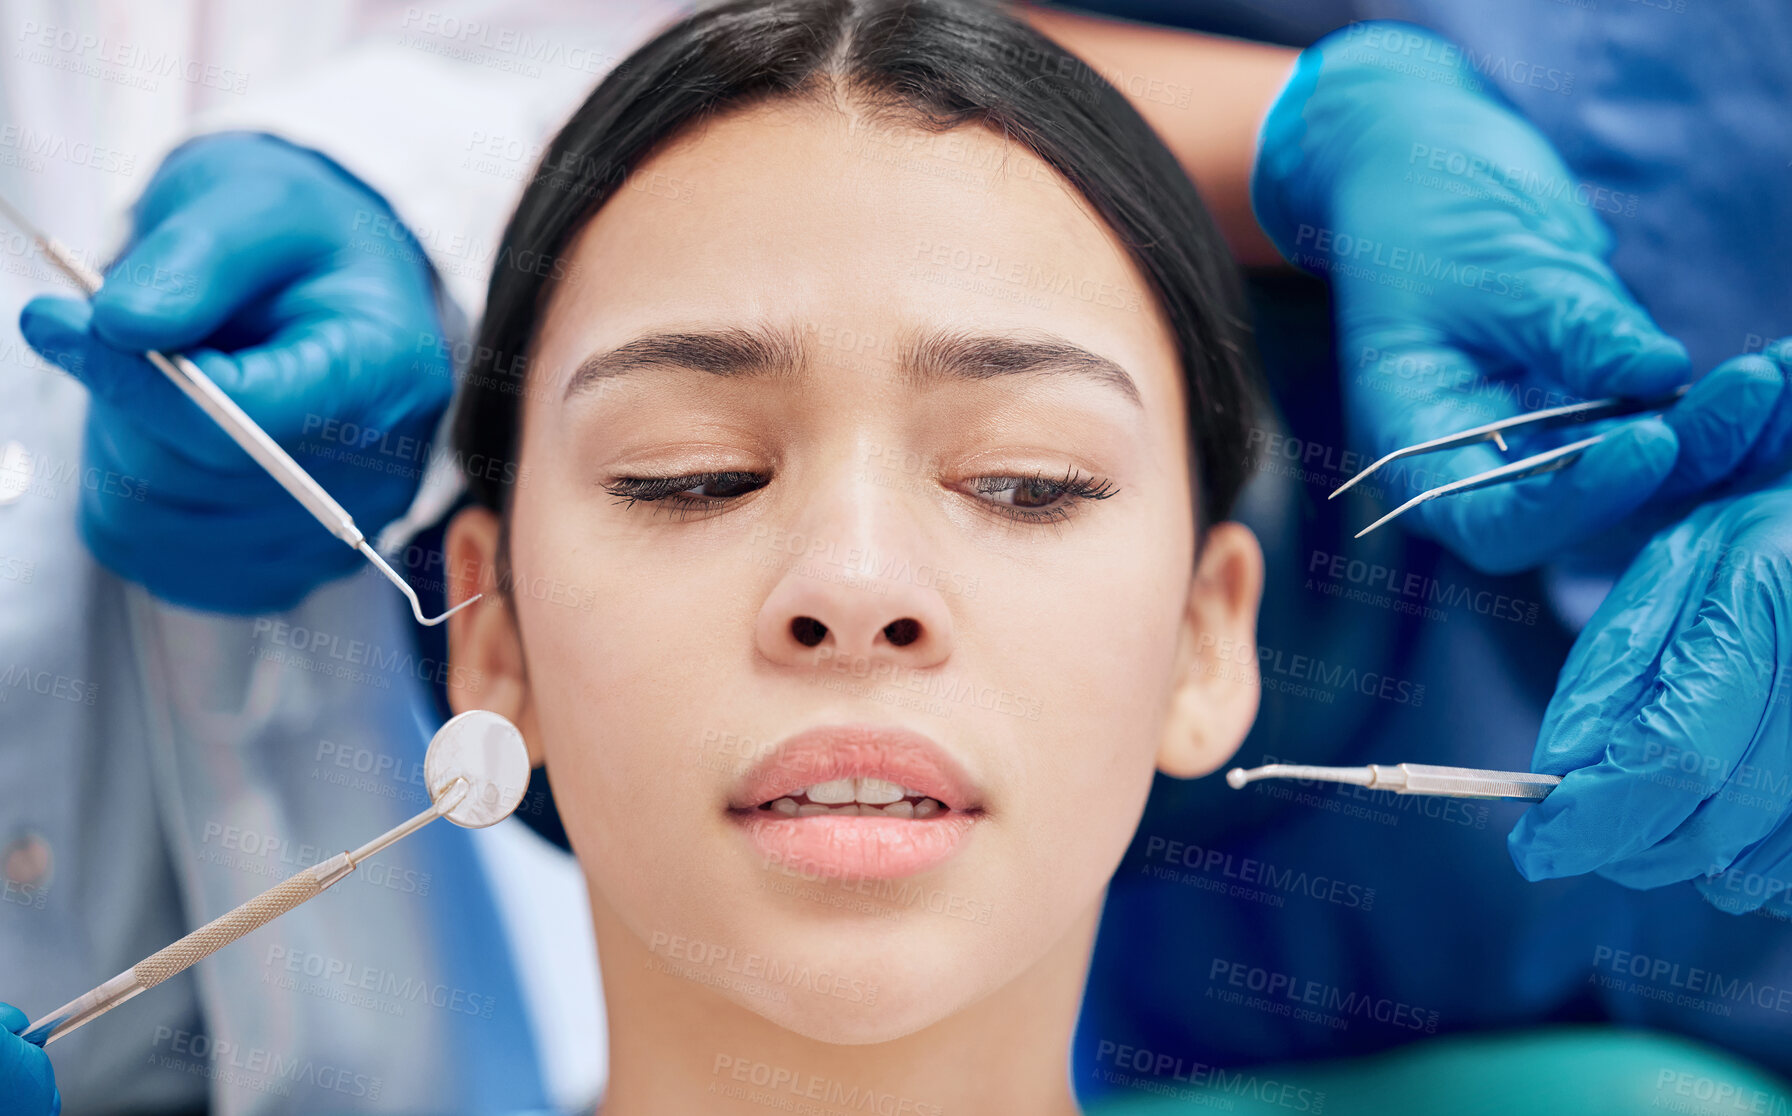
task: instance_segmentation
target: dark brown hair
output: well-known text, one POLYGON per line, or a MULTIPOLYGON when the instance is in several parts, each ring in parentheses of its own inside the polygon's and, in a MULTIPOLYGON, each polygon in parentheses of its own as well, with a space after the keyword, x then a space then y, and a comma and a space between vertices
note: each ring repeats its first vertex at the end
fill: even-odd
MULTIPOLYGON (((463 384, 452 433, 461 461, 516 461, 527 353, 556 275, 555 267, 523 266, 521 261, 561 261, 575 235, 661 144, 695 121, 765 98, 828 96, 843 90, 875 110, 935 131, 977 123, 1025 146, 1065 177, 1106 221, 1149 282, 1175 335, 1184 372, 1198 528, 1227 516, 1250 470, 1247 436, 1260 384, 1235 267, 1200 197, 1172 154, 1121 94, 1079 59, 994 4, 967 0, 743 0, 699 11, 664 31, 608 75, 552 141, 507 228, 489 287, 483 327, 463 384)), ((510 472, 486 470, 467 474, 473 500, 503 513, 509 505, 510 472)))

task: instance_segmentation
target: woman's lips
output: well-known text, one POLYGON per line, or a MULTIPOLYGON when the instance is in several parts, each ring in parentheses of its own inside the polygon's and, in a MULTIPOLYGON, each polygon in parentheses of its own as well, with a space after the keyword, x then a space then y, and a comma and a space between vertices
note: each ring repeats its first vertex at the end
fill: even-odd
POLYGON ((792 818, 737 811, 732 814, 769 865, 779 866, 811 879, 891 879, 917 874, 946 861, 960 848, 977 819, 973 814, 948 813, 926 821, 895 818, 819 816, 792 818))
POLYGON ((959 849, 982 813, 979 795, 958 764, 928 737, 901 729, 863 725, 814 728, 787 739, 745 775, 729 803, 729 813, 766 860, 817 878, 894 878, 918 873, 945 861, 959 849), (865 801, 866 815, 846 803, 865 801), (800 815, 792 817, 792 803, 800 804, 800 815), (885 812, 893 807, 905 817, 885 812))

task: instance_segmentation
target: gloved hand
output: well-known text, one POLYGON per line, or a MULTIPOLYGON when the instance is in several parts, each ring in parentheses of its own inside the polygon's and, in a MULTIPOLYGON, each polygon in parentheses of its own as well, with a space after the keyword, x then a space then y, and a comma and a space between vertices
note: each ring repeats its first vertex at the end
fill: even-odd
MULTIPOLYGON (((1597 214, 1634 202, 1576 179, 1540 133, 1490 93, 1456 46, 1416 26, 1373 21, 1336 32, 1305 51, 1265 122, 1252 184, 1253 205, 1262 226, 1288 260, 1331 280, 1350 425, 1372 460, 1393 449, 1543 407, 1614 395, 1648 397, 1668 392, 1692 375, 1685 348, 1659 330, 1606 263, 1613 239, 1597 214)), ((1404 518, 1483 572, 1508 573, 1550 560, 1629 515, 1653 495, 1684 495, 1742 468, 1770 421, 1780 433, 1774 452, 1783 454, 1788 413, 1780 376, 1745 360, 1707 374, 1664 418, 1630 420, 1568 470, 1428 502, 1404 518)), ((1486 444, 1394 463, 1368 482, 1387 491, 1389 506, 1427 489, 1587 435, 1586 427, 1568 427, 1513 446, 1509 456, 1486 444)))
POLYGON ((40 297, 24 307, 20 327, 30 346, 80 379, 91 391, 80 512, 82 535, 99 562, 175 604, 243 615, 292 607, 319 584, 357 569, 365 560, 329 533, 140 353, 146 350, 184 351, 346 508, 369 538, 408 507, 428 460, 428 444, 453 388, 432 278, 424 253, 383 200, 328 159, 264 134, 226 133, 194 140, 169 155, 134 208, 134 239, 92 302, 40 297))
POLYGON ((1565 776, 1558 788, 1524 814, 1509 837, 1509 850, 1521 874, 1532 880, 1595 872, 1626 886, 1645 889, 1691 878, 1714 905, 1737 914, 1767 905, 1792 916, 1792 670, 1792 485, 1707 502, 1647 545, 1578 637, 1548 708, 1533 758, 1533 770, 1565 776))
POLYGON ((0 1067, 0 1096, 5 1102, 0 1108, 7 1116, 57 1116, 62 1108, 49 1057, 41 1047, 27 1042, 17 1035, 29 1024, 26 1015, 12 1004, 0 1003, 0 1067))

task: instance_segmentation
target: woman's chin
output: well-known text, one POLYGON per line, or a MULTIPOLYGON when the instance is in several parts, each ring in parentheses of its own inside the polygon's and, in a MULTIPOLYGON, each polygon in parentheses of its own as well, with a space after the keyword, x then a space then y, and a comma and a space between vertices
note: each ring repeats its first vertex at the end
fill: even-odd
POLYGON ((795 993, 784 1003, 768 1003, 748 997, 741 1004, 783 1029, 813 1041, 839 1045, 871 1045, 895 1041, 925 1029, 958 1012, 964 1006, 948 987, 933 988, 909 986, 906 993, 888 985, 879 987, 875 1002, 852 1002, 821 994, 795 993))
POLYGON ((889 1042, 924 1029, 958 1012, 990 990, 984 983, 1005 973, 1004 959, 985 954, 994 944, 991 927, 905 912, 901 920, 842 917, 839 911, 775 909, 736 922, 735 950, 722 965, 740 979, 712 985, 736 1004, 792 1032, 816 1041, 847 1045, 889 1042))

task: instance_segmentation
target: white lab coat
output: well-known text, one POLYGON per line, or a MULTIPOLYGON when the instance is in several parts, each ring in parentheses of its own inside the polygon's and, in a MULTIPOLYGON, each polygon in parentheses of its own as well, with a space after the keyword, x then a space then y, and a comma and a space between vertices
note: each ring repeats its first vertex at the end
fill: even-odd
MULTIPOLYGON (((35 1018, 304 865, 361 842, 422 807, 415 770, 430 723, 401 598, 371 572, 326 586, 291 615, 248 619, 211 616, 165 606, 95 565, 77 538, 76 509, 83 484, 110 482, 82 471, 85 389, 29 351, 14 324, 25 300, 64 287, 9 228, 0 251, 0 996, 35 1018), (378 652, 358 663, 333 649, 357 640, 378 652), (298 632, 325 633, 335 642, 313 647, 298 632)), ((476 317, 499 232, 543 142, 608 68, 677 12, 663 3, 397 3, 0 0, 0 192, 52 234, 98 261, 117 249, 128 227, 123 215, 168 150, 193 133, 240 126, 269 131, 324 151, 386 195, 415 231, 457 303, 476 317)), ((604 1041, 588 915, 577 867, 511 821, 476 835, 440 823, 383 854, 381 864, 49 1048, 69 1114, 174 1112, 206 1105, 220 1116, 298 1111, 463 1113, 507 1091, 482 1070, 481 1049, 528 1050, 529 1036, 491 1032, 517 999, 527 1011, 549 1097, 563 1106, 595 1097, 604 1076, 604 1041), (490 923, 493 892, 503 933, 468 945, 470 919, 446 927, 445 906, 477 903, 490 923)), ((410 518, 425 521, 452 496, 452 478, 435 477, 410 518)))

